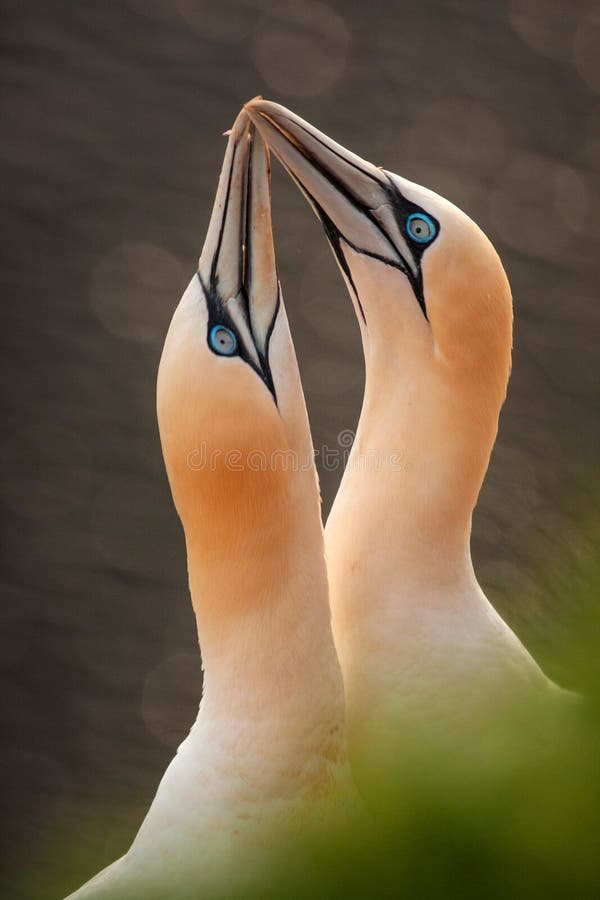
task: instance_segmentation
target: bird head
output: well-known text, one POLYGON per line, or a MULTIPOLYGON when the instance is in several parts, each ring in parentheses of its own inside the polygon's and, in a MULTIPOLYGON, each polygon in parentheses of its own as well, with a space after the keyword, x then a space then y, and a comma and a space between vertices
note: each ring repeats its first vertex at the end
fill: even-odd
POLYGON ((424 383, 441 379, 445 385, 460 385, 462 395, 472 403, 476 394, 497 413, 504 398, 510 367, 512 331, 512 304, 509 284, 498 256, 487 237, 465 213, 434 192, 368 163, 280 105, 257 98, 245 108, 268 145, 299 186, 320 219, 348 287, 361 327, 369 380, 369 364, 393 366, 400 361, 403 376, 413 363, 424 383))
POLYGON ((188 537, 198 542, 203 552, 226 558, 244 541, 249 544, 259 536, 273 544, 269 528, 277 532, 278 517, 294 482, 305 475, 315 483, 312 450, 302 391, 277 277, 271 227, 269 160, 265 145, 245 114, 240 114, 230 133, 212 213, 198 268, 176 310, 167 335, 160 364, 157 388, 157 409, 162 448, 174 500, 188 537))

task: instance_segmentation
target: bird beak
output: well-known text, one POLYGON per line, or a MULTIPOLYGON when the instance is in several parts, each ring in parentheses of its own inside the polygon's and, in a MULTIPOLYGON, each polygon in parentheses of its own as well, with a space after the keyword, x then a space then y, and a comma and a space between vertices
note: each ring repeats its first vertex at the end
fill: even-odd
POLYGON ((199 261, 198 274, 207 303, 209 331, 216 324, 233 329, 239 338, 239 355, 254 368, 275 396, 268 358, 269 340, 279 306, 279 286, 275 262, 270 207, 270 166, 266 146, 247 115, 241 112, 228 135, 228 142, 206 239, 199 261))
POLYGON ((404 236, 403 223, 411 210, 410 205, 386 172, 354 154, 281 105, 257 97, 246 105, 245 110, 262 135, 269 148, 277 157, 304 193, 322 223, 339 264, 353 287, 352 277, 345 253, 347 247, 400 269, 406 274, 420 303, 423 299, 420 266, 404 236))

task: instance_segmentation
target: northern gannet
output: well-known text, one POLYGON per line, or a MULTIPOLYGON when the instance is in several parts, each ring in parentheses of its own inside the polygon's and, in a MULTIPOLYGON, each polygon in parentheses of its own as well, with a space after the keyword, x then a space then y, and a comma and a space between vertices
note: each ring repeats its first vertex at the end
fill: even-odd
POLYGON ((459 722, 489 696, 488 690, 509 691, 511 687, 558 691, 484 595, 476 579, 470 555, 471 519, 495 440, 511 366, 512 304, 510 287, 498 255, 489 240, 465 213, 433 192, 364 161, 279 104, 257 99, 245 107, 267 144, 299 186, 320 219, 349 290, 361 329, 366 375, 364 399, 354 445, 326 527, 326 548, 334 637, 344 676, 351 755, 370 724, 377 726, 384 708, 448 725, 459 722))
POLYGON ((269 167, 266 148, 246 116, 239 116, 230 134, 209 228, 197 271, 176 309, 164 345, 157 382, 157 408, 163 454, 173 498, 185 532, 190 590, 203 660, 204 686, 198 717, 162 779, 148 813, 128 853, 70 896, 74 899, 184 897, 189 889, 252 877, 253 866, 264 866, 273 835, 300 828, 307 807, 313 820, 343 802, 346 779, 343 684, 331 629, 319 492, 307 414, 291 337, 277 279, 271 229, 269 167))

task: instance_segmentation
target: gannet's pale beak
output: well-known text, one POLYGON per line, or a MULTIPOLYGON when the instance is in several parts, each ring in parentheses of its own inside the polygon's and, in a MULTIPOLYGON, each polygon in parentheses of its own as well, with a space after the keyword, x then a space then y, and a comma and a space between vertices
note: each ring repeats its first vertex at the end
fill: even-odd
POLYGON ((356 290, 345 254, 345 246, 403 271, 411 283, 415 295, 425 315, 419 248, 406 241, 405 221, 419 209, 404 197, 388 173, 357 156, 281 105, 258 98, 246 104, 245 110, 263 136, 271 151, 276 155, 306 196, 322 223, 339 264, 356 294, 356 290))
POLYGON ((279 306, 279 286, 275 263, 270 208, 270 172, 268 152, 263 141, 246 114, 241 112, 228 135, 228 142, 206 239, 199 262, 198 275, 208 308, 208 339, 211 346, 211 334, 223 335, 226 342, 221 355, 238 355, 257 371, 275 398, 275 391, 269 363, 269 341, 279 306))

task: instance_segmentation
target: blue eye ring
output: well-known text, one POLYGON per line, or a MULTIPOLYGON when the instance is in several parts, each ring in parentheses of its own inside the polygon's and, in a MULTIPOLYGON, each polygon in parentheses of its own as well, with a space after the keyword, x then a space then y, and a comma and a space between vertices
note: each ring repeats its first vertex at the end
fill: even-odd
POLYGON ((410 214, 406 221, 406 231, 411 239, 420 244, 430 243, 436 236, 438 229, 436 224, 430 216, 423 212, 419 212, 410 214), (419 230, 416 226, 417 221, 425 223, 428 229, 419 230))
POLYGON ((219 355, 230 357, 236 354, 238 342, 235 332, 231 329, 224 325, 218 324, 212 327, 209 333, 209 345, 213 351, 219 355))

